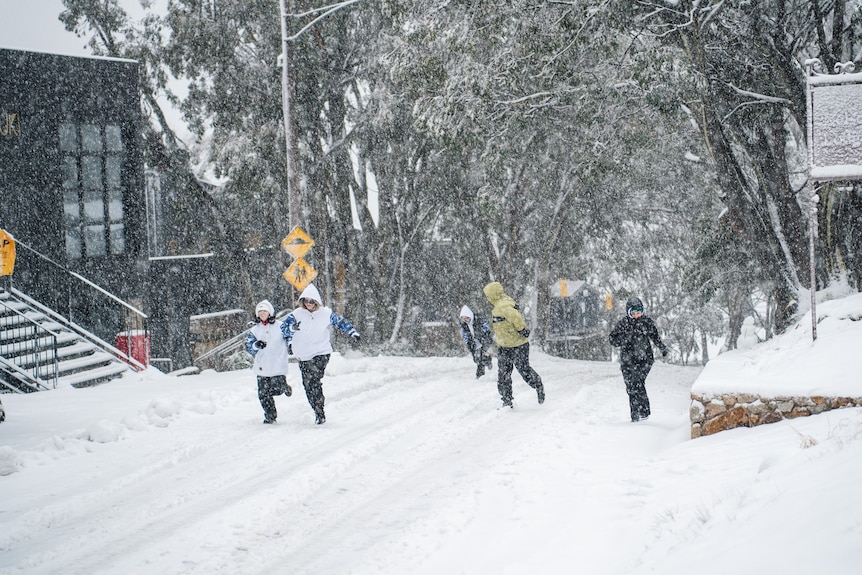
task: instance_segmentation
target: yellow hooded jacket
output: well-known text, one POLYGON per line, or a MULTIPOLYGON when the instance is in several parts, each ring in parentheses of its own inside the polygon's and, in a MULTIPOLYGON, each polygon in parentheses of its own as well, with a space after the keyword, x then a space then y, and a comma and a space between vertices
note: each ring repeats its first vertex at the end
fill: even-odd
POLYGON ((529 342, 527 338, 518 333, 527 327, 524 318, 518 310, 514 300, 504 293, 502 285, 498 282, 491 282, 483 288, 483 292, 493 307, 492 314, 492 326, 498 347, 512 348, 520 346, 529 342))

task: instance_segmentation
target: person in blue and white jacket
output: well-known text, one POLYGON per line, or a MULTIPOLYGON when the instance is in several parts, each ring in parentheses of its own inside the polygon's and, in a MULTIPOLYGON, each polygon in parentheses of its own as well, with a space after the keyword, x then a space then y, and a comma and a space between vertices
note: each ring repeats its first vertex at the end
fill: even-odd
POLYGON ((316 424, 323 424, 325 420, 324 404, 325 400, 322 388, 322 379, 332 352, 330 325, 353 338, 354 345, 359 343, 360 335, 349 321, 336 313, 330 308, 322 305, 322 298, 317 288, 311 283, 302 292, 299 299, 299 307, 287 315, 281 326, 282 335, 291 347, 293 356, 298 357, 302 381, 308 401, 314 411, 316 424))
POLYGON ((492 365, 491 350, 493 346, 493 337, 490 326, 486 318, 479 314, 475 314, 468 306, 464 305, 460 312, 460 329, 462 338, 477 367, 476 374, 477 379, 484 375, 486 369, 491 369, 492 365))
POLYGON ((283 394, 289 397, 293 392, 286 379, 289 362, 288 344, 282 336, 282 322, 276 319, 273 305, 266 299, 256 305, 255 314, 257 323, 251 328, 246 337, 246 350, 253 356, 254 360, 252 368, 257 377, 259 400, 265 415, 264 424, 276 423, 277 413, 274 396, 283 394))

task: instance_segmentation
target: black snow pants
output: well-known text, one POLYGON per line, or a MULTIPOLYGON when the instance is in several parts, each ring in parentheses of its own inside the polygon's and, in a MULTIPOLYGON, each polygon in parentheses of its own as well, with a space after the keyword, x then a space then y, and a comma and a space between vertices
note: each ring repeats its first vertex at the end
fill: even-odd
POLYGON ((317 419, 319 420, 325 417, 324 410, 324 405, 325 399, 322 388, 322 377, 323 377, 330 358, 330 354, 314 356, 311 360, 299 362, 300 371, 302 376, 302 382, 306 393, 307 399, 314 412, 317 419))
POLYGON ((269 422, 274 422, 277 417, 277 413, 274 396, 287 393, 288 386, 285 375, 278 375, 269 377, 257 376, 258 390, 258 397, 265 414, 265 420, 269 422))
POLYGON ((513 368, 516 368, 526 383, 537 391, 540 403, 544 402, 544 392, 542 380, 536 371, 529 364, 529 342, 512 348, 498 347, 498 391, 504 404, 510 405, 513 397, 512 382, 512 377, 513 368))
POLYGON ((650 415, 650 404, 645 385, 645 381, 652 368, 653 362, 638 362, 621 364, 621 369, 630 403, 631 417, 632 421, 638 421, 647 417, 650 415))

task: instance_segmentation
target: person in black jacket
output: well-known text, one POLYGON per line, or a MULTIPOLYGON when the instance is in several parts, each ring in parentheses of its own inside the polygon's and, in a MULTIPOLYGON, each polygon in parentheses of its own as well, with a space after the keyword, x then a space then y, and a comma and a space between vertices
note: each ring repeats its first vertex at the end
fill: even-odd
POLYGON ((493 337, 490 326, 486 318, 479 314, 476 314, 466 305, 461 308, 460 315, 460 329, 462 338, 473 358, 474 362, 477 366, 476 377, 479 378, 484 375, 485 371, 492 368, 491 348, 493 344, 493 337))
POLYGON ((645 382, 654 362, 652 342, 658 347, 665 358, 668 353, 668 348, 662 341, 652 319, 644 315, 644 306, 638 297, 630 297, 626 304, 626 316, 619 320, 609 334, 609 344, 620 348, 620 366, 629 398, 632 422, 646 420, 650 414, 649 400, 645 387, 645 382))

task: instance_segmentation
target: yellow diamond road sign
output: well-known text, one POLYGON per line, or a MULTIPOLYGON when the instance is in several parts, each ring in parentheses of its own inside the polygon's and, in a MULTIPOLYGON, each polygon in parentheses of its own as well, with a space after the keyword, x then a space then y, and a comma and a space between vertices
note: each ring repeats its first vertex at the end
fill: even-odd
POLYGON ((16 245, 13 236, 3 229, 0 229, 0 276, 10 275, 13 273, 16 256, 16 245))
POLYGON ((314 280, 318 273, 310 264, 300 257, 295 260, 283 274, 283 277, 293 285, 300 292, 314 280))
POLYGON ((312 238, 306 234, 306 232, 296 225, 291 231, 283 240, 281 244, 283 248, 295 258, 300 258, 306 254, 315 244, 312 238))

